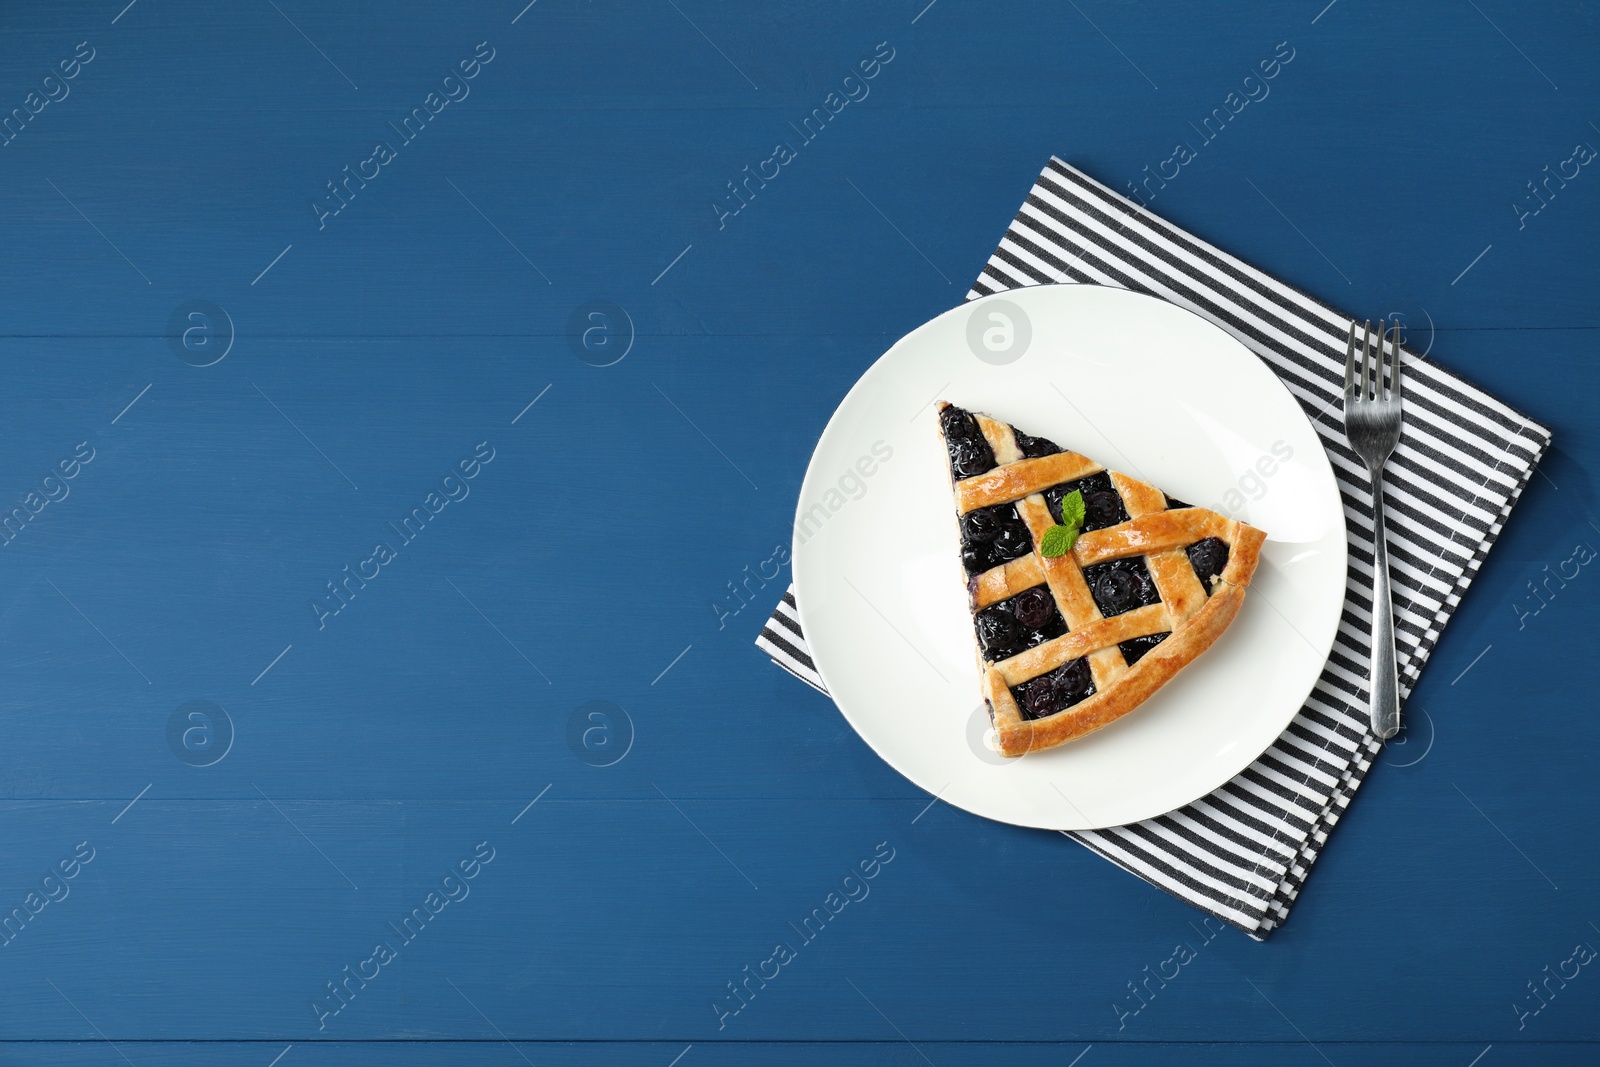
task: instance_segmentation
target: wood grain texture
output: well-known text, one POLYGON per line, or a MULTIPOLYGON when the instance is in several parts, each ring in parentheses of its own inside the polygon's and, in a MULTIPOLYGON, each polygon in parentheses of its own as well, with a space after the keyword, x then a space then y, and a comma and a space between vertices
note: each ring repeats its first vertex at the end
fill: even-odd
POLYGON ((540 3, 10 4, 0 13, 0 108, 30 115, 0 151, 0 501, 29 511, 0 550, 0 916, 24 908, 0 951, 0 1059, 8 1063, 269 1064, 358 1063, 1013 1063, 1104 1063, 1438 1063, 1591 1063, 1600 1051, 1600 973, 1529 993, 1584 940, 1600 947, 1600 813, 1591 658, 1600 578, 1562 563, 1600 540, 1593 469, 1599 172, 1527 189, 1600 136, 1593 5, 1116 5, 540 3), (1404 311, 1416 346, 1555 428, 1556 442, 1408 706, 1409 728, 1344 817, 1289 924, 1264 946, 1201 926, 1197 914, 1057 836, 990 824, 935 803, 883 765, 825 700, 769 665, 750 645, 789 576, 760 571, 790 535, 795 495, 815 438, 849 385, 895 338, 959 301, 1051 152, 1120 188, 1173 155, 1177 140, 1199 148, 1150 206, 1255 264, 1365 317, 1404 311), (495 57, 321 229, 313 206, 482 42, 495 57), (312 1004, 483 843, 496 855, 321 1026, 312 1004), (233 745, 209 767, 179 759, 167 734, 174 710, 199 699, 225 709, 233 745), (1192 129, 1285 40, 1295 56, 1210 144, 1192 129), (209 367, 169 323, 195 300, 224 309, 233 346, 209 367), (633 345, 614 366, 574 345, 596 300, 623 308, 633 345), (811 142, 794 131, 883 41, 894 54, 811 142), (795 157, 720 225, 714 208, 784 140, 795 157), (85 40, 95 55, 34 115, 27 96, 85 40), (782 940, 796 957, 742 1003, 731 994, 782 940), (58 464, 84 442, 95 456, 59 489, 58 464), (1182 942, 1194 950, 1176 978, 1151 980, 1182 942), (882 841, 896 854, 869 882, 858 871, 882 841), (62 883, 58 865, 86 841, 94 857, 62 883), (458 465, 486 441, 495 457, 467 480, 458 465), (427 511, 410 540, 391 525, 427 511))

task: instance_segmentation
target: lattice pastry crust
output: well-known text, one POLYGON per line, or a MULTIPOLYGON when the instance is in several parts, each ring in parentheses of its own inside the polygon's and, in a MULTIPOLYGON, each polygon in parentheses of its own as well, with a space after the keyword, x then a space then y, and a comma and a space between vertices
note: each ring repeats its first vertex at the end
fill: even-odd
POLYGON ((1266 536, 1262 531, 1209 510, 1171 501, 1156 488, 992 418, 939 403, 940 429, 950 455, 954 493, 962 534, 962 555, 977 635, 983 689, 1002 754, 1015 757, 1075 740, 1133 711, 1216 641, 1238 613, 1266 536), (1071 551, 1055 559, 1041 556, 1038 543, 1059 516, 1059 498, 1076 487, 1089 504, 1088 521, 1071 551))

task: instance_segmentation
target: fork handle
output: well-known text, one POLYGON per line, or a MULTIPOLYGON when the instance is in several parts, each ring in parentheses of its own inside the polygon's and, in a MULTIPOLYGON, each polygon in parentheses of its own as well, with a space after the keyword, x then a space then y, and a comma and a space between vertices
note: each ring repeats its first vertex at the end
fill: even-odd
POLYGON ((1381 467, 1371 470, 1374 529, 1370 688, 1370 711, 1372 728, 1377 737, 1384 739, 1394 736, 1400 728, 1399 699, 1393 617, 1388 562, 1381 467))

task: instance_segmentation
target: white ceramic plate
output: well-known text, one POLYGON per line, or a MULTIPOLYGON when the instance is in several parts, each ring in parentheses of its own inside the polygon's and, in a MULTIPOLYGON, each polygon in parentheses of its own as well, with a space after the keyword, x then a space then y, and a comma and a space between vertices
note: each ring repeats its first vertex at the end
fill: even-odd
POLYGON ((990 296, 945 313, 905 337, 871 367, 840 404, 817 445, 804 481, 797 516, 793 567, 802 624, 818 671, 848 722, 888 763, 924 790, 970 812, 1008 823, 1061 830, 1097 828, 1151 818, 1198 799, 1242 771, 1279 736, 1302 705, 1326 662, 1342 610, 1347 575, 1344 512, 1326 455, 1298 402, 1262 362, 1226 332, 1182 308, 1122 289, 1050 284, 990 296), (1241 518, 1270 535, 1240 615, 1217 643, 1139 709, 1085 739, 1012 761, 990 750, 948 474, 933 404, 937 398, 986 413, 1160 487, 1176 498, 1241 518))

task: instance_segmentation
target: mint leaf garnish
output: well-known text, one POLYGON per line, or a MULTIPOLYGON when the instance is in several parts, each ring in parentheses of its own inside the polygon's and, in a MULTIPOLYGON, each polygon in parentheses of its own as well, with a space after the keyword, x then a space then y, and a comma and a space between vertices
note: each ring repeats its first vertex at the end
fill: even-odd
POLYGON ((1040 553, 1047 558, 1061 557, 1070 551, 1078 536, 1078 530, 1074 527, 1055 525, 1047 530, 1041 540, 1040 553))
POLYGON ((1047 558, 1060 557, 1070 551, 1078 537, 1085 517, 1085 506, 1081 492, 1076 490, 1061 499, 1062 523, 1049 527, 1040 542, 1040 553, 1047 558))
POLYGON ((1062 514, 1061 525, 1077 530, 1081 528, 1085 517, 1085 504, 1080 490, 1075 490, 1063 498, 1060 505, 1062 514))

